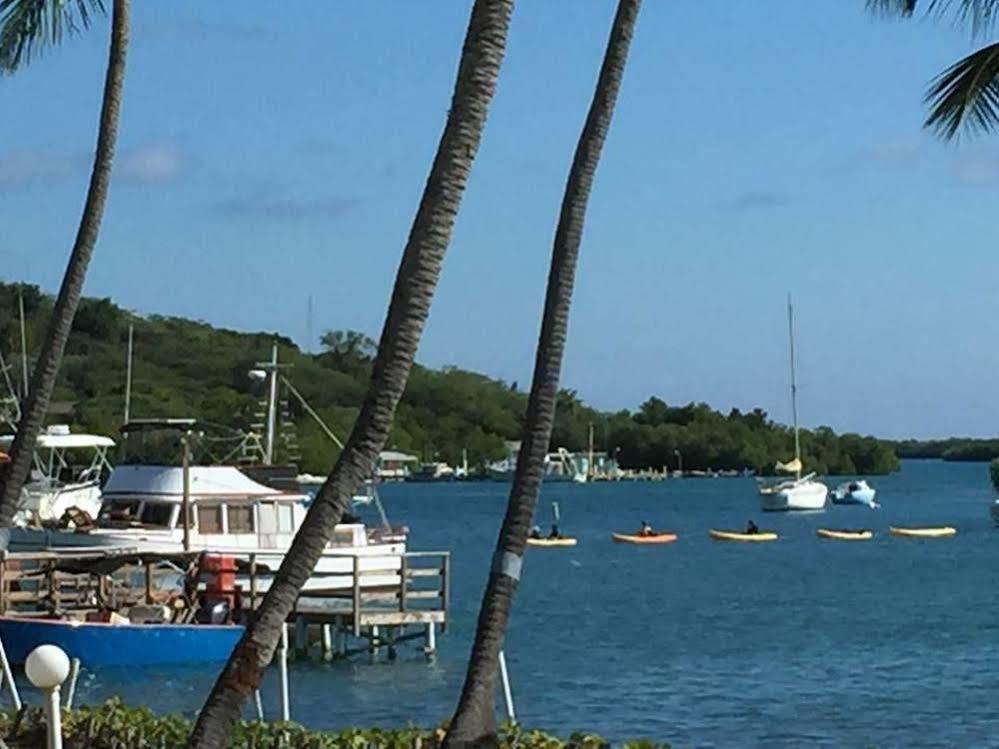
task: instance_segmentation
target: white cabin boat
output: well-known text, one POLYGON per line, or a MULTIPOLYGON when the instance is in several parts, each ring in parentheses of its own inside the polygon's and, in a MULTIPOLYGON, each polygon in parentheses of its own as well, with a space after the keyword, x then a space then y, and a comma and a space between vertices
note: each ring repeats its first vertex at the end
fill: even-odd
MULTIPOLYGON (((101 482, 112 469, 106 454, 116 443, 105 435, 73 434, 67 425, 52 425, 38 437, 29 478, 22 491, 22 500, 14 519, 14 524, 18 526, 38 525, 58 522, 71 507, 84 511, 92 518, 96 518, 101 508, 101 482)), ((9 451, 14 435, 2 435, 0 439, 0 451, 9 451)))
MULTIPOLYGON (((186 533, 188 550, 233 556, 246 562, 252 553, 258 569, 276 571, 306 515, 309 495, 278 491, 254 481, 231 466, 193 466, 189 468, 189 513, 186 531, 181 512, 184 500, 184 468, 152 465, 123 465, 113 471, 104 490, 102 508, 95 528, 71 532, 37 529, 16 529, 11 536, 11 550, 105 546, 133 548, 140 552, 173 553, 184 551, 186 533)), ((338 524, 333 537, 306 586, 307 590, 351 588, 356 558, 358 570, 385 573, 364 575, 362 585, 373 587, 397 583, 402 556, 406 551, 405 537, 384 534, 361 523, 338 524)))

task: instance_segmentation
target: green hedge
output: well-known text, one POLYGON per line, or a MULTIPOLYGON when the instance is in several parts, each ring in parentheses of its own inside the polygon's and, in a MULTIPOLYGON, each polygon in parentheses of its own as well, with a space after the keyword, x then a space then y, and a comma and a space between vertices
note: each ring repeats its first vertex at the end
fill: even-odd
MULTIPOLYGON (((147 708, 132 708, 115 699, 104 704, 63 713, 64 749, 174 749, 184 746, 192 723, 181 715, 158 716, 147 708)), ((228 746, 232 749, 436 749, 444 736, 443 729, 347 729, 340 731, 313 731, 293 723, 267 723, 254 721, 238 723, 232 732, 228 746)), ((503 726, 500 737, 500 749, 602 749, 610 745, 597 735, 578 733, 564 739, 536 730, 525 730, 517 726, 503 726)), ((0 735, 10 748, 34 748, 46 745, 45 717, 39 708, 30 708, 20 714, 0 713, 0 735)), ((668 749, 668 745, 643 739, 624 743, 625 749, 668 749)))

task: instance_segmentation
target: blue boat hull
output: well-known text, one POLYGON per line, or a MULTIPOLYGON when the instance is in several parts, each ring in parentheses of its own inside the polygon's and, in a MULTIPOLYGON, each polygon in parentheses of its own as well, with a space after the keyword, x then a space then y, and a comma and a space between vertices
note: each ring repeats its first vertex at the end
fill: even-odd
POLYGON ((151 624, 121 625, 98 623, 77 623, 9 617, 0 617, 0 638, 11 662, 17 665, 23 664, 30 652, 41 644, 54 644, 63 649, 70 658, 79 658, 84 667, 161 665, 195 662, 221 662, 226 661, 243 633, 243 627, 235 625, 205 625, 151 624))

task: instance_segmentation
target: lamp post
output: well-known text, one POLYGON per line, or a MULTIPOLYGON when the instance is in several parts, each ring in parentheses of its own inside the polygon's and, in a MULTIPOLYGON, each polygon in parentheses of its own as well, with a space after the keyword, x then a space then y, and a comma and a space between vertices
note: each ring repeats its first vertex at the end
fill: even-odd
POLYGON ((65 652, 55 645, 41 645, 33 650, 27 657, 25 664, 26 675, 33 685, 43 690, 46 694, 46 703, 48 736, 47 749, 62 749, 61 713, 60 700, 60 686, 68 676, 70 669, 70 662, 65 652))

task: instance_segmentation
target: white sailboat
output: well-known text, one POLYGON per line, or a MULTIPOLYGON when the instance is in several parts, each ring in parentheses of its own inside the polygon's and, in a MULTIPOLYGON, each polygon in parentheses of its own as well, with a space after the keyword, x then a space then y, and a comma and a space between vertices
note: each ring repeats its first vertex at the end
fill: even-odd
POLYGON ((765 486, 760 487, 761 510, 766 511, 817 511, 825 509, 828 495, 828 487, 816 479, 813 472, 802 477, 802 466, 796 398, 797 394, 795 360, 793 307, 789 295, 788 300, 788 318, 790 357, 791 398, 795 448, 795 458, 788 463, 778 462, 776 468, 781 472, 794 474, 796 478, 765 486))

